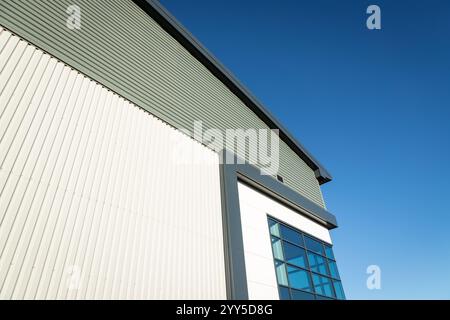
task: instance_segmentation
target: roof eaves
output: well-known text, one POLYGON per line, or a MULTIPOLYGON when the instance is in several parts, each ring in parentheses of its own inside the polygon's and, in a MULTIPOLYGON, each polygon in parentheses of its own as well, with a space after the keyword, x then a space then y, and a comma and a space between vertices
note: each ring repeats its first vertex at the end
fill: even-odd
POLYGON ((252 93, 219 61, 185 28, 156 0, 133 0, 136 4, 154 19, 164 30, 170 34, 180 43, 197 59, 204 65, 250 108, 254 112, 272 129, 279 129, 280 138, 287 143, 290 148, 296 152, 299 156, 314 171, 319 184, 323 184, 332 180, 332 176, 306 149, 303 145, 292 136, 289 132, 271 113, 268 109, 264 107, 252 93))

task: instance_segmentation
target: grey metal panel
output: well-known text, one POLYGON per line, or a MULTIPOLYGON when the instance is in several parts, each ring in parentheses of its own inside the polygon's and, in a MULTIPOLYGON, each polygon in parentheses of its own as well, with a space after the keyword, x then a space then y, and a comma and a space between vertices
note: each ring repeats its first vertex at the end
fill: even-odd
MULTIPOLYGON (((248 300, 248 294, 243 239, 237 183, 238 179, 236 170, 234 165, 228 165, 222 160, 220 167, 221 191, 222 203, 223 225, 225 261, 226 265, 228 298, 234 300, 248 300)), ((224 160, 227 153, 222 152, 218 156, 224 160)))
MULTIPOLYGON (((2 2, 0 14, 0 24, 11 30, 90 77, 177 128, 191 129, 195 120, 202 120, 206 128, 268 128, 267 124, 250 109, 199 61, 195 58, 175 39, 131 0, 112 0, 105 3, 99 1, 79 0, 45 0, 39 1, 7 0, 2 2), (82 11, 81 30, 71 30, 66 27, 67 7, 74 4, 79 5, 82 11)), ((284 177, 285 184, 319 205, 324 206, 319 184, 314 172, 285 142, 280 141, 280 175, 284 177)), ((238 150, 239 157, 245 157, 244 150, 238 150)))

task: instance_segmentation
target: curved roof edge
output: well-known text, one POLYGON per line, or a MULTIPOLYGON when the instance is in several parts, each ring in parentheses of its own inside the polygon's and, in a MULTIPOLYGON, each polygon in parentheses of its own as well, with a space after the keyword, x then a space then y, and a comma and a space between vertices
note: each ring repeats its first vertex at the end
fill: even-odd
POLYGON ((221 63, 185 28, 156 0, 133 0, 136 4, 155 20, 164 30, 170 34, 181 44, 198 60, 211 72, 220 80, 272 129, 279 129, 280 138, 294 151, 298 154, 301 159, 314 171, 319 184, 323 184, 332 180, 332 176, 306 149, 301 143, 292 136, 289 132, 258 100, 234 75, 221 63))

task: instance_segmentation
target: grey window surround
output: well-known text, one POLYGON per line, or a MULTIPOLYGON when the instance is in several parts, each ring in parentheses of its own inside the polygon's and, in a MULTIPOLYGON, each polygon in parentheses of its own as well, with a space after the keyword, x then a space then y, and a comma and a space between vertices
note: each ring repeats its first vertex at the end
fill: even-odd
POLYGON ((244 300, 248 299, 248 293, 243 240, 238 188, 238 181, 242 181, 296 211, 300 214, 306 216, 329 229, 337 228, 337 221, 335 216, 306 198, 302 196, 274 178, 266 175, 261 175, 261 171, 257 168, 249 164, 241 164, 241 160, 233 153, 227 150, 222 150, 219 155, 221 184, 225 261, 227 285, 227 293, 228 299, 237 300, 244 300), (231 164, 227 164, 226 160, 235 159, 231 164))

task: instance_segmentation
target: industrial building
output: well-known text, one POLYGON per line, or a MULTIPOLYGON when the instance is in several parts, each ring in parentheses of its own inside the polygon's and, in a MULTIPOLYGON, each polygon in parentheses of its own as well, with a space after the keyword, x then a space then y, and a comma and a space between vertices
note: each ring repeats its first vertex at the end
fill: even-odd
POLYGON ((0 299, 345 299, 333 251, 330 230, 337 227, 336 217, 326 209, 320 186, 332 179, 327 171, 237 79, 156 1, 126 0, 94 1, 90 0, 4 0, 0 10, 0 299), (271 149, 277 157, 276 172, 267 172, 266 164, 243 143, 223 146, 215 142, 206 142, 192 131, 199 121, 205 131, 224 132, 235 128, 237 140, 246 141, 249 130, 268 131, 271 149))

